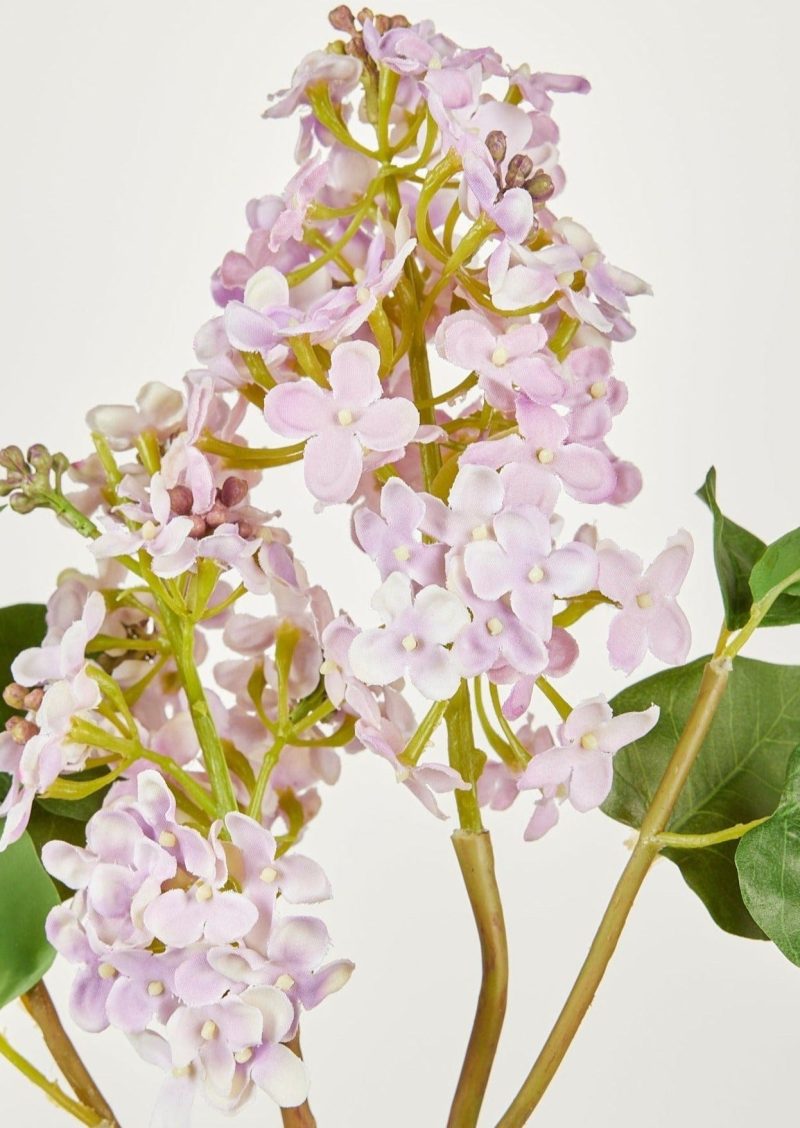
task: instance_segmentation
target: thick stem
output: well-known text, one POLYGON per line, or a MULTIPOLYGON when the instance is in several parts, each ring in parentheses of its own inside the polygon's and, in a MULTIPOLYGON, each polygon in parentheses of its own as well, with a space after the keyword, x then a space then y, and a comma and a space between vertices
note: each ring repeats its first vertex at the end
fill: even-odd
POLYGON ((476 924, 480 943, 482 964, 482 981, 473 1026, 448 1121, 448 1128, 473 1128, 477 1123, 500 1037, 505 1014, 508 989, 508 952, 503 912, 495 874, 493 852, 489 833, 457 830, 452 839, 476 924))
POLYGON ((635 898, 661 846, 656 837, 664 831, 709 729, 727 684, 731 663, 727 659, 713 658, 705 668, 698 694, 686 725, 643 821, 637 843, 617 885, 574 986, 540 1054, 517 1095, 496 1128, 519 1128, 526 1123, 547 1089, 591 1004, 615 949, 635 898))
MULTIPOLYGON (((294 1108, 281 1108, 283 1128, 316 1128, 317 1122, 310 1108, 307 1099, 303 1104, 294 1108)), ((298 1057, 302 1058, 299 1031, 287 1045, 298 1057)))
POLYGON ((42 980, 21 997, 21 1001, 42 1032, 46 1044, 54 1060, 81 1103, 96 1112, 101 1121, 115 1128, 119 1128, 119 1122, 88 1071, 63 1027, 48 990, 42 980))

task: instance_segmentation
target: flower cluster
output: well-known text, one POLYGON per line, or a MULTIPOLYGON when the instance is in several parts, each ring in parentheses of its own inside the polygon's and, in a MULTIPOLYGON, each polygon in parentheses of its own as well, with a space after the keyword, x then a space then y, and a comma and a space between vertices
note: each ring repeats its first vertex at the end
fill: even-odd
POLYGON ((72 900, 50 912, 47 935, 60 954, 79 968, 72 990, 72 1015, 85 1030, 97 1032, 112 1026, 126 1033, 147 1058, 160 1061, 171 1072, 158 1106, 165 1125, 187 1123, 193 1090, 200 1085, 212 1101, 229 1110, 241 1106, 257 1085, 284 1108, 302 1104, 309 1088, 304 1063, 286 1044, 296 1033, 301 1010, 312 1008, 347 982, 353 966, 347 961, 323 962, 330 941, 319 918, 286 914, 284 904, 317 903, 330 897, 329 883, 317 863, 299 854, 277 858, 275 838, 255 820, 234 812, 212 825, 207 836, 178 818, 176 801, 159 774, 149 769, 138 774, 134 789, 116 784, 102 809, 88 822, 86 849, 53 840, 45 846, 42 859, 52 875, 77 891, 72 900))
POLYGON ((439 798, 452 794, 474 828, 482 806, 504 810, 526 789, 537 793, 525 838, 535 840, 555 825, 563 800, 583 812, 602 804, 611 784, 613 755, 657 723, 658 709, 615 716, 602 695, 572 707, 551 682, 569 675, 580 655, 574 626, 587 614, 608 616, 607 652, 611 667, 629 674, 650 654, 667 663, 682 662, 690 645, 689 626, 675 600, 693 556, 691 538, 679 531, 649 568, 631 551, 600 537, 586 507, 630 503, 642 488, 639 471, 609 447, 612 429, 629 396, 614 368, 612 346, 633 336, 628 299, 649 291, 643 280, 611 264, 584 226, 554 210, 564 184, 551 94, 588 91, 586 80, 507 66, 492 49, 463 50, 432 26, 339 7, 330 19, 343 38, 307 56, 263 116, 299 115, 298 170, 282 193, 249 201, 245 245, 226 254, 211 280, 218 311, 194 338, 197 363, 179 389, 148 382, 131 405, 102 405, 88 414, 94 452, 69 467, 74 493, 61 489, 67 461, 41 449, 0 451, 1 491, 19 512, 46 505, 86 538, 99 574, 64 573, 49 606, 47 638, 16 659, 4 699, 14 712, 0 741, 0 769, 11 776, 1 848, 23 833, 37 796, 96 801, 84 848, 51 841, 43 852, 47 867, 76 894, 49 918, 51 942, 78 967, 73 1012, 85 1028, 125 1030, 145 1056, 170 1070, 161 1122, 179 1125, 197 1085, 230 1110, 260 1086, 284 1106, 305 1100, 305 1068, 289 1047, 301 1015, 348 979, 350 963, 322 964, 329 937, 319 919, 283 914, 285 903, 322 901, 330 891, 318 866, 293 850, 341 768, 340 751, 371 750, 434 816, 446 817, 439 798), (351 505, 353 542, 376 564, 375 624, 359 625, 307 576, 287 533, 255 499, 263 475, 299 462, 314 506, 351 505), (559 713, 555 732, 528 712, 536 689, 559 713), (448 761, 430 760, 428 750, 442 718, 448 719, 448 761), (227 650, 211 668, 210 633, 227 650))

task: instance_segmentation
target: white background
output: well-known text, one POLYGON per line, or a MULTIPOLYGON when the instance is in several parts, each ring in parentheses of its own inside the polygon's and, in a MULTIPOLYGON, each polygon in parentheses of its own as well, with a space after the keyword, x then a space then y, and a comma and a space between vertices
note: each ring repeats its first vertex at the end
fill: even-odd
MULTIPOLYGON (((511 62, 587 74, 595 86, 590 98, 564 97, 556 108, 569 184, 559 207, 591 227, 612 260, 649 278, 656 297, 635 302, 639 336, 616 354, 632 400, 615 433, 615 449, 642 465, 647 489, 630 509, 602 515, 602 529, 649 558, 679 525, 692 530, 698 549, 683 601, 695 628, 694 655, 713 645, 721 613, 710 561, 709 520, 693 494, 712 460, 718 466, 722 504, 767 540, 797 524, 797 268, 800 256, 795 16, 789 2, 671 0, 551 3, 432 0, 407 12, 413 19, 428 15, 466 47, 491 41, 511 62)), ((323 4, 208 0, 28 2, 3 5, 0 43, 3 410, 0 443, 43 441, 77 458, 88 450, 82 415, 95 402, 129 401, 147 379, 177 383, 192 361, 192 333, 211 312, 206 279, 225 251, 244 242, 244 201, 281 188, 290 174, 294 126, 259 121, 267 93, 285 84, 299 56, 330 39, 323 4)), ((320 1128, 440 1128, 444 1123, 477 991, 477 947, 444 824, 430 819, 382 765, 364 755, 349 759, 305 845, 328 868, 337 896, 328 918, 338 951, 359 965, 349 988, 307 1019, 304 1041, 320 1128)), ((774 1122, 796 1107, 800 973, 770 947, 721 934, 666 860, 649 877, 595 1005, 534 1122, 545 1128, 664 1128, 678 1124, 722 1128, 774 1122)), ((486 1106, 485 1124, 494 1123, 528 1068, 565 995, 625 857, 626 830, 598 815, 569 817, 539 846, 520 841, 529 803, 491 820, 511 939, 512 993, 506 1030, 486 1106)), ((279 472, 263 487, 271 505, 280 504, 314 578, 330 586, 335 602, 362 614, 374 574, 346 540, 344 510, 316 517, 296 478, 279 472)), ((3 514, 3 602, 45 599, 61 567, 89 564, 83 545, 40 513, 23 521, 3 514)), ((127 1128, 144 1128, 159 1077, 113 1034, 76 1039, 127 1128)), ((67 1123, 3 1063, 0 1078, 2 1121, 23 1128, 67 1123)), ((603 665, 601 633, 587 630, 585 663, 564 690, 572 698, 621 686, 603 665)), ((14 1043, 43 1064, 42 1050, 19 1008, 10 1007, 1 1022, 14 1043)), ((756 640, 751 654, 796 661, 798 633, 784 630, 756 640)), ((241 1114, 242 1125, 277 1125, 280 1118, 264 1099, 241 1114)), ((48 976, 58 1000, 65 1001, 69 970, 59 966, 48 976)), ((203 1107, 195 1123, 216 1126, 224 1119, 203 1107)))

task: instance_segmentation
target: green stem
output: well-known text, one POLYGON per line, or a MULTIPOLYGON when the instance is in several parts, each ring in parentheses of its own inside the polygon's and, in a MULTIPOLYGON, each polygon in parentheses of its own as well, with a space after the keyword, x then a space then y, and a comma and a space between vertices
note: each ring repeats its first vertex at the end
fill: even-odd
POLYGON ((286 743, 286 737, 278 736, 270 749, 265 753, 251 798, 247 813, 252 818, 257 820, 261 819, 261 810, 266 789, 271 773, 278 761, 281 753, 286 743))
POLYGON ((448 701, 440 701, 433 704, 408 742, 398 759, 411 766, 415 766, 418 762, 433 734, 445 715, 448 705, 448 701))
POLYGON ((663 833, 710 727, 727 684, 731 663, 722 657, 714 657, 705 668, 698 694, 684 729, 643 821, 636 845, 619 881, 573 988, 540 1054, 516 1096, 496 1128, 522 1128, 540 1102, 568 1049, 594 997, 615 949, 636 896, 660 848, 656 838, 663 833))
POLYGON ((661 832, 652 837, 651 842, 661 849, 665 848, 688 849, 700 849, 739 839, 768 820, 769 815, 743 824, 737 824, 719 831, 705 834, 696 834, 661 832))
POLYGON ((4 1057, 31 1082, 39 1088, 58 1106, 84 1124, 98 1128, 109 1123, 93 1110, 74 1100, 62 1091, 57 1083, 49 1080, 25 1058, 15 1050, 4 1037, 0 1034, 0 1054, 4 1057))
POLYGON ((211 713, 194 659, 194 630, 191 624, 181 620, 168 607, 162 607, 164 627, 170 642, 179 677, 187 699, 191 716, 213 793, 217 813, 221 818, 230 811, 236 811, 238 806, 222 743, 211 713))
POLYGON ((481 756, 475 748, 473 733, 470 695, 467 682, 462 680, 458 691, 447 703, 444 714, 448 737, 448 749, 450 764, 470 786, 468 790, 456 790, 455 795, 461 828, 475 833, 483 832, 483 828, 477 796, 477 782, 482 769, 481 756))
POLYGON ((454 832, 452 840, 477 927, 482 963, 482 979, 472 1030, 447 1123, 449 1128, 476 1128, 480 1112, 504 1022, 508 990, 508 949, 502 905, 496 878, 491 838, 487 831, 477 832, 461 829, 454 832))
POLYGON ((521 771, 527 766, 531 758, 530 754, 514 732, 503 712, 498 689, 494 683, 489 683, 490 696, 496 717, 503 733, 516 758, 516 768, 521 771))
POLYGON ((227 442, 205 433, 196 444, 201 451, 223 457, 229 465, 238 466, 243 468, 262 469, 291 463, 303 457, 305 442, 280 447, 266 448, 255 448, 236 443, 227 442))
MULTIPOLYGON (((435 409, 431 401, 433 397, 424 321, 419 312, 424 302, 424 286, 414 257, 410 256, 406 261, 404 271, 416 300, 417 310, 409 351, 409 363, 414 400, 418 407, 421 423, 435 426, 435 409)), ((442 466, 442 461, 438 443, 434 441, 420 444, 420 455, 425 487, 430 493, 433 482, 442 466)))
POLYGON ((539 677, 536 682, 537 687, 551 703, 554 706, 562 720, 566 719, 572 711, 572 707, 566 701, 544 677, 539 677))

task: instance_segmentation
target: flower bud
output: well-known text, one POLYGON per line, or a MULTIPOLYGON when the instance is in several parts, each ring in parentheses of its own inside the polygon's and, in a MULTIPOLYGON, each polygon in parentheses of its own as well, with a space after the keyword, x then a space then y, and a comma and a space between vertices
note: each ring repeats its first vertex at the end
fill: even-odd
POLYGON ((27 456, 27 461, 37 473, 48 474, 52 467, 53 459, 50 453, 43 444, 38 443, 33 445, 28 449, 27 456))
POLYGON ((191 514, 194 499, 192 492, 189 488, 183 485, 177 485, 167 490, 169 496, 172 513, 177 516, 186 516, 191 514))
POLYGON ((349 34, 354 34, 356 30, 355 20, 352 11, 348 6, 343 4, 332 10, 328 16, 329 21, 335 30, 349 34))
POLYGON ((15 493, 10 497, 9 502, 10 508, 15 512, 22 515, 30 513, 42 503, 35 498, 22 493, 15 493))
POLYGON ((39 709, 44 698, 44 690, 38 686, 29 690, 25 695, 23 704, 25 709, 35 712, 39 709))
POLYGON ((20 710, 24 708, 24 703, 28 690, 17 683, 13 682, 3 689, 2 699, 11 709, 20 710))
POLYGON ((208 531, 208 529, 205 518, 195 514, 192 518, 192 527, 189 533, 189 536, 194 539, 200 539, 206 535, 208 531))
POLYGON ((219 501, 215 501, 212 507, 203 517, 208 528, 213 529, 229 521, 229 515, 225 506, 219 501))
POLYGON ((532 197, 535 203, 543 203, 550 199, 554 193, 555 189, 553 182, 550 176, 541 169, 538 169, 532 178, 523 185, 532 197))
POLYGON ((406 16, 398 14, 390 17, 390 29, 392 30, 402 28, 406 29, 412 26, 410 21, 406 16))
POLYGON ((14 742, 19 745, 25 745, 34 736, 38 734, 40 730, 37 725, 21 717, 13 717, 8 719, 5 727, 14 742))
POLYGON ((383 35, 390 29, 390 22, 389 17, 379 14, 374 17, 374 24, 378 34, 383 35))
POLYGON ((256 534, 256 527, 250 522, 246 520, 240 520, 238 523, 238 527, 239 535, 244 539, 252 539, 256 534))
POLYGON ((356 19, 363 25, 367 20, 374 21, 374 13, 369 7, 362 7, 357 14, 356 19))
POLYGON ((227 507, 232 507, 237 505, 242 502, 247 495, 249 486, 244 479, 230 475, 224 482, 219 492, 219 499, 222 504, 227 507))
POLYGON ((24 478, 29 477, 29 468, 26 463, 21 449, 15 445, 11 445, 0 450, 0 465, 10 471, 18 473, 24 478))
POLYGON ((505 134, 499 130, 493 130, 488 133, 485 143, 488 150, 493 160, 499 164, 505 157, 507 150, 507 139, 505 134))
POLYGON ((525 154, 515 154, 509 162, 506 174, 506 189, 521 187, 530 176, 533 169, 533 161, 525 154))

